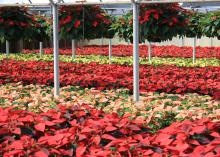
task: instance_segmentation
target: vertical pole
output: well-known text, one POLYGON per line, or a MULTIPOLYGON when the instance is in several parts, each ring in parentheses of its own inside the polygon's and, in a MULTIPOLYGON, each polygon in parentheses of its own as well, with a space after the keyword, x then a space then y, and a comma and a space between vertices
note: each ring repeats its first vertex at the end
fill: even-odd
POLYGON ((9 42, 10 41, 6 40, 6 54, 8 57, 9 53, 9 42))
POLYGON ((182 40, 182 45, 181 43, 182 47, 185 46, 185 41, 184 37, 180 38, 182 39, 181 42, 182 40))
POLYGON ((40 58, 42 56, 43 52, 43 42, 39 42, 39 48, 40 58))
POLYGON ((151 63, 151 57, 152 49, 151 42, 149 42, 148 49, 148 62, 151 63))
POLYGON ((195 64, 196 60, 196 43, 197 37, 194 37, 193 48, 193 64, 195 64))
POLYGON ((102 36, 101 43, 102 47, 104 44, 104 38, 102 36))
POLYGON ((103 49, 102 50, 103 46, 103 36, 100 41, 101 43, 99 44, 101 44, 99 49, 100 51, 100 55, 102 53, 103 49))
POLYGON ((22 52, 24 47, 23 38, 19 40, 21 41, 19 42, 20 46, 20 51, 22 52))
POLYGON ((60 87, 59 80, 59 49, 58 28, 58 6, 55 4, 52 5, 53 11, 53 39, 54 55, 54 96, 59 96, 59 85, 60 87))
POLYGON ((76 46, 75 41, 76 40, 72 39, 72 58, 75 59, 76 51, 76 46))
MULTIPOLYGON (((41 58, 43 53, 42 50, 43 52, 42 48, 43 50, 43 44, 41 40, 39 43, 39 50, 40 56, 41 58)), ((38 15, 41 15, 41 11, 38 11, 38 15)))
POLYGON ((139 24, 138 15, 139 5, 136 3, 134 2, 132 3, 133 7, 133 97, 135 102, 138 102, 139 100, 139 24))
POLYGON ((112 52, 112 41, 113 40, 109 39, 109 62, 111 65, 112 52))
POLYGON ((213 47, 213 38, 211 36, 210 41, 210 46, 213 47))

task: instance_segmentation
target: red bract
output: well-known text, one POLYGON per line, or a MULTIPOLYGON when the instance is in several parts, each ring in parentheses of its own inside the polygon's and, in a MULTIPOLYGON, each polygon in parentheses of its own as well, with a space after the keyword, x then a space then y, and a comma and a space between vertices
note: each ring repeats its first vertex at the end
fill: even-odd
MULTIPOLYGON (((153 46, 152 49, 152 56, 155 57, 176 57, 191 58, 192 56, 193 49, 190 47, 167 46, 153 46)), ((77 48, 76 53, 78 55, 92 55, 90 54, 103 55, 108 56, 108 46, 87 46, 82 49, 81 48, 77 48)), ((197 47, 196 57, 199 58, 216 58, 220 59, 220 47, 197 47)), ((132 45, 119 45, 117 46, 113 46, 112 53, 112 55, 117 56, 132 56, 132 45)), ((144 45, 140 45, 140 56, 143 57, 148 57, 148 47, 144 45)), ((72 55, 72 50, 70 49, 60 49, 60 54, 71 55, 72 55)), ((39 50, 24 50, 24 53, 39 53, 39 50)), ((53 54, 53 49, 51 48, 49 49, 44 49, 45 54, 53 54)))
MULTIPOLYGON (((196 67, 179 67, 171 65, 152 66, 146 65, 140 65, 140 90, 143 92, 149 91, 156 92, 179 93, 183 94, 186 93, 192 93, 207 94, 213 96, 218 99, 219 98, 220 82, 220 67, 204 67, 200 68, 196 67)), ((81 64, 68 63, 60 62, 60 82, 62 86, 69 85, 75 85, 83 87, 94 87, 100 90, 109 89, 127 88, 132 92, 133 86, 133 70, 132 66, 120 65, 98 64, 99 63, 81 64)), ((3 60, 0 66, 0 84, 3 84, 13 82, 21 82, 24 84, 38 84, 53 85, 53 62, 44 62, 30 61, 26 62, 22 61, 7 60, 3 60)))
POLYGON ((218 157, 220 153, 220 122, 212 122, 207 119, 203 119, 195 121, 186 121, 175 123, 168 127, 159 131, 155 134, 151 134, 149 128, 143 124, 138 124, 126 116, 120 117, 116 113, 107 114, 102 111, 92 108, 86 105, 79 106, 65 107, 60 105, 56 108, 44 113, 37 114, 21 110, 14 110, 10 108, 4 109, 0 108, 0 117, 7 117, 0 120, 0 155, 5 157, 14 156, 37 156, 45 157, 54 155, 59 157, 64 156, 89 157, 94 156, 98 157, 117 156, 125 157, 150 156, 207 156, 209 155, 218 157), (32 117, 35 121, 20 121, 24 117, 32 117), (39 130, 36 126, 42 126, 43 124, 44 128, 39 130), (77 112, 84 112, 85 114, 79 116, 77 112), (13 130, 21 130, 18 134, 13 130))
POLYGON ((78 28, 81 22, 79 20, 75 22, 74 27, 74 28, 78 28))

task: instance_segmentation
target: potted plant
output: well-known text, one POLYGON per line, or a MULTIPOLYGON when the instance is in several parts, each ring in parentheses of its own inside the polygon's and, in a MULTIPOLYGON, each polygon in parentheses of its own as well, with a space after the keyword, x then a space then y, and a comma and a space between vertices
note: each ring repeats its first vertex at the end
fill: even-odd
MULTIPOLYGON (((0 36, 2 40, 7 41, 10 43, 17 43, 20 39, 25 38, 27 37, 31 30, 32 22, 32 16, 27 12, 27 8, 23 7, 18 7, 12 6, 14 7, 9 6, 11 7, 0 7, 0 36)), ((20 48, 16 47, 15 48, 13 51, 14 52, 18 52, 20 48)))

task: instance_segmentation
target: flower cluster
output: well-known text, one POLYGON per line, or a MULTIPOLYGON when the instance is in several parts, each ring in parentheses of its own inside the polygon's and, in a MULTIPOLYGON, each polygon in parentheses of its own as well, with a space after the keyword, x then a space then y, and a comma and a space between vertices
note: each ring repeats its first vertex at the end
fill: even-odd
MULTIPOLYGON (((178 5, 180 4, 144 4, 140 6, 140 13, 139 17, 140 27, 140 42, 145 42, 143 41, 147 40, 151 42, 159 42, 169 40, 178 35, 183 35, 185 31, 185 27, 187 26, 187 22, 186 18, 188 14, 189 13, 178 5)), ((133 42, 133 38, 132 31, 133 33, 132 18, 132 14, 130 11, 129 13, 123 16, 118 18, 117 22, 113 25, 113 27, 120 37, 126 40, 127 41, 133 42)))
POLYGON ((33 24, 32 28, 33 34, 30 35, 33 35, 32 37, 33 40, 33 37, 34 36, 36 40, 41 41, 46 40, 44 39, 49 39, 50 35, 51 37, 52 29, 52 21, 48 18, 40 15, 37 15, 33 16, 33 24))
POLYGON ((62 8, 61 6, 59 18, 60 20, 59 24, 61 37, 65 38, 74 39, 93 39, 104 35, 109 28, 111 24, 112 23, 111 18, 107 13, 98 6, 63 6, 62 8))
POLYGON ((201 156, 199 155, 214 156, 220 154, 219 143, 220 145, 220 134, 219 130, 220 126, 219 122, 212 122, 207 119, 203 119, 196 121, 185 121, 181 123, 175 123, 168 127, 159 131, 155 134, 150 133, 151 129, 144 125, 144 120, 131 120, 129 114, 119 117, 116 113, 108 114, 104 113, 103 111, 92 108, 87 105, 78 106, 66 107, 60 105, 60 106, 45 113, 36 114, 22 110, 14 110, 10 108, 4 109, 0 108, 0 135, 1 139, 0 144, 0 154, 6 157, 11 156, 34 156, 38 157, 43 156, 45 157, 53 155, 58 156, 69 156, 84 157, 98 156, 103 157, 112 155, 125 157, 130 156, 161 156, 165 155, 180 156, 201 156))
POLYGON ((184 34, 185 28, 187 25, 187 16, 188 12, 184 9, 179 6, 179 4, 175 3, 177 4, 153 4, 141 5, 140 8, 140 17, 139 17, 141 33, 139 34, 142 34, 143 42, 144 42, 146 38, 148 41, 155 42, 159 42, 168 40, 172 40, 173 37, 184 34))
MULTIPOLYGON (((219 92, 220 86, 220 67, 211 67, 195 68, 171 66, 167 65, 154 66, 144 65, 140 65, 140 89, 142 92, 149 91, 157 92, 178 93, 196 93, 209 95, 213 96, 218 100, 220 96, 219 92)), ((82 87, 94 87, 101 90, 108 89, 123 88, 127 88, 132 92, 133 86, 133 69, 131 66, 119 65, 112 65, 92 63, 86 64, 81 64, 66 63, 60 62, 60 82, 62 86, 69 85, 78 85, 82 87)), ((53 85, 53 62, 45 62, 29 61, 25 62, 21 61, 3 60, 0 66, 0 84, 3 84, 13 82, 22 82, 25 84, 30 84, 35 83, 49 85, 53 85)))

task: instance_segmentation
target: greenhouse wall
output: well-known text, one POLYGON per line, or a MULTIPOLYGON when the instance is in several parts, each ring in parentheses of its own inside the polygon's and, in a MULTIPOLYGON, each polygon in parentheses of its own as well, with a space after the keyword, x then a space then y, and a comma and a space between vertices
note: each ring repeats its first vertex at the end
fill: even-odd
MULTIPOLYGON (((197 45, 200 46, 204 47, 213 45, 214 46, 220 46, 220 40, 216 39, 218 38, 214 38, 211 40, 210 38, 206 37, 202 37, 201 39, 197 39, 197 45), (212 41, 212 45, 211 43, 212 41)), ((173 38, 173 39, 174 40, 165 42, 157 43, 152 43, 155 45, 171 45, 182 46, 182 39, 177 38, 173 38)), ((112 40, 112 44, 114 45, 121 44, 129 44, 129 43, 116 37, 112 40)), ((95 39, 97 40, 92 40, 88 42, 86 42, 86 45, 101 45, 102 43, 102 39, 95 39)), ((184 38, 184 46, 193 46, 193 38, 184 38)), ((104 39, 103 42, 104 45, 107 45, 109 41, 108 39, 104 39)))
MULTIPOLYGON (((16 43, 12 43, 10 46, 10 50, 14 52, 15 50, 20 51, 21 51, 22 47, 25 49, 38 49, 39 45, 39 43, 37 42, 29 42, 25 41, 24 40, 23 45, 21 41, 16 43)), ((216 46, 214 47, 220 46, 220 40, 219 40, 216 38, 211 39, 206 37, 202 37, 201 39, 197 39, 197 46, 205 47, 208 46, 216 46)), ((81 46, 86 45, 108 45, 109 43, 109 39, 98 39, 94 40, 86 41, 84 43, 81 41, 76 42, 78 43, 77 45, 81 47, 81 46)), ((169 45, 182 46, 182 39, 176 38, 175 38, 171 41, 170 41, 159 43, 153 43, 151 44, 163 46, 169 45)), ((131 44, 129 43, 116 37, 112 40, 112 45, 118 45, 123 44, 121 45, 131 44)), ((63 40, 61 41, 60 42, 60 48, 71 48, 71 41, 63 40)), ((184 46, 193 46, 193 38, 184 38, 184 46)), ((43 43, 43 47, 46 48, 46 47, 48 48, 52 47, 52 45, 51 41, 44 41, 43 43)), ((5 43, 1 43, 0 46, 0 52, 5 52, 5 43)), ((148 44, 147 41, 146 44, 148 44)))

